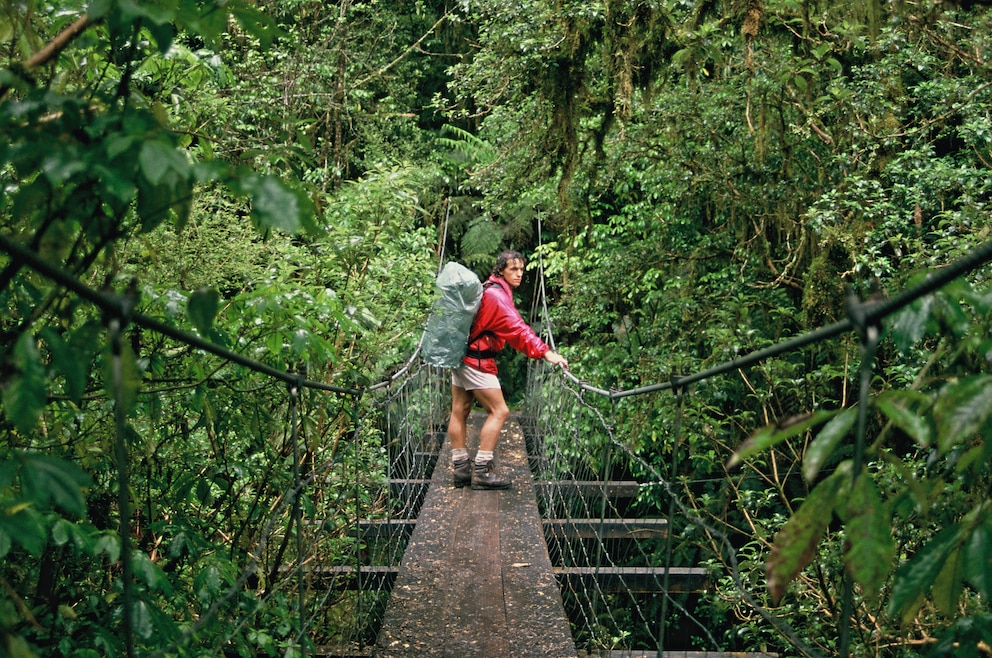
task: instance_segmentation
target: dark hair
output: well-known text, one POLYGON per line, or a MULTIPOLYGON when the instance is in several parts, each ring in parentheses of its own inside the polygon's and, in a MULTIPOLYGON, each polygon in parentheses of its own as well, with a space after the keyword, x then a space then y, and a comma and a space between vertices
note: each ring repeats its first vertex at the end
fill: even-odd
POLYGON ((497 258, 496 263, 492 270, 491 274, 495 276, 502 276, 503 271, 511 260, 520 260, 526 265, 526 260, 520 252, 512 250, 504 250, 497 258))

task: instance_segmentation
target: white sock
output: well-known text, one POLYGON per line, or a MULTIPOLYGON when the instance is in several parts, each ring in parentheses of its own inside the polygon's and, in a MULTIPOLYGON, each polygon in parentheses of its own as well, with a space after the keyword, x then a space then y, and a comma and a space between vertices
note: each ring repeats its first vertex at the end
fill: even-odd
POLYGON ((493 460, 494 451, 486 451, 478 450, 475 461, 476 464, 486 464, 493 460))
POLYGON ((451 453, 451 457, 453 462, 457 462, 464 461, 468 459, 468 451, 465 447, 461 449, 452 449, 451 453))

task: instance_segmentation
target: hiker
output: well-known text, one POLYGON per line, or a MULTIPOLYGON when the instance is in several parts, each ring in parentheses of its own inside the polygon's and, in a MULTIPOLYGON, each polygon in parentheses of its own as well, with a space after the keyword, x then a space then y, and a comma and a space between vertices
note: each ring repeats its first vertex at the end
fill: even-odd
POLYGON ((448 428, 452 451, 453 481, 455 488, 470 484, 472 489, 505 489, 510 487, 510 482, 498 474, 492 462, 499 435, 509 414, 497 376, 498 372, 494 357, 508 343, 515 349, 534 359, 542 358, 552 364, 569 368, 566 359, 550 349, 524 321, 515 307, 511 292, 522 283, 525 261, 518 251, 502 251, 484 287, 481 305, 472 324, 467 353, 459 367, 452 369, 452 408, 448 428), (488 414, 480 432, 478 451, 474 462, 470 462, 466 444, 466 424, 473 402, 476 398, 488 414))

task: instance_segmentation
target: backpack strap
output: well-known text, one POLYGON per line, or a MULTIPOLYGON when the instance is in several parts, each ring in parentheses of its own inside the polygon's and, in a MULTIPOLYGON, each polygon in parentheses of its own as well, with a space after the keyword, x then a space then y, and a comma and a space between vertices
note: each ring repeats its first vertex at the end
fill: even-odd
MULTIPOLYGON (((493 350, 476 350, 468 348, 466 356, 478 359, 484 359, 495 358, 498 352, 493 350)), ((470 346, 484 336, 490 336, 495 337, 495 333, 489 330, 484 330, 468 338, 467 345, 470 346)), ((483 285, 483 293, 491 287, 500 285, 492 281, 486 281, 483 285)))

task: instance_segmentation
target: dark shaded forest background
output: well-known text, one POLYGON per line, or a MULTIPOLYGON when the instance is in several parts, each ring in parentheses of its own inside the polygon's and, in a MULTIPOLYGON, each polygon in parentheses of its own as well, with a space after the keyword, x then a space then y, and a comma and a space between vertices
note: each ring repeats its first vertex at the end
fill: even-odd
MULTIPOLYGON (((266 363, 336 386, 361 388, 395 372, 418 346, 442 253, 485 274, 499 249, 519 249, 531 260, 517 306, 527 313, 539 274, 545 276, 558 347, 579 377, 605 389, 641 386, 706 368, 846 317, 849 299, 896 292, 992 238, 992 11, 982 2, 757 0, 261 1, 0 1, 0 232, 96 290, 131 294, 139 311, 266 363)), ((839 602, 831 598, 846 564, 857 584, 855 655, 989 655, 992 642, 992 503, 990 485, 992 395, 989 270, 985 267, 918 303, 887 325, 876 357, 865 476, 849 491, 826 473, 843 471, 861 349, 855 334, 698 386, 686 400, 680 477, 698 513, 734 529, 750 591, 827 655, 835 653, 839 602), (815 426, 732 468, 727 456, 758 430, 819 409, 838 414, 810 463, 815 426), (857 521, 874 531, 852 540, 857 521)), ((113 411, 104 323, 97 309, 7 253, 0 256, 0 453, 0 652, 18 656, 120 656, 113 411)), ((174 655, 218 655, 213 638, 224 635, 226 656, 294 656, 292 599, 274 596, 251 608, 264 582, 238 582, 237 575, 266 519, 264 507, 290 476, 268 466, 286 452, 280 386, 151 332, 131 329, 122 346, 134 454, 138 641, 142 647, 174 646, 174 655), (236 628, 192 619, 235 603, 252 621, 236 628), (234 583, 242 587, 234 602, 220 598, 234 583)), ((740 605, 736 583, 718 583, 709 611, 728 649, 789 651, 789 642, 740 605)), ((649 464, 670 458, 673 400, 653 397, 624 407, 616 431, 649 464)), ((333 449, 374 472, 376 436, 351 437, 350 410, 344 402, 316 407, 308 418, 308 454, 333 449)), ((523 361, 506 358, 507 397, 521 402, 523 361)), ((679 548, 689 557, 713 538, 687 527, 679 548)), ((307 502, 319 511, 342 493, 330 486, 307 502)), ((326 553, 350 549, 343 535, 326 553)))

